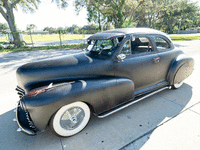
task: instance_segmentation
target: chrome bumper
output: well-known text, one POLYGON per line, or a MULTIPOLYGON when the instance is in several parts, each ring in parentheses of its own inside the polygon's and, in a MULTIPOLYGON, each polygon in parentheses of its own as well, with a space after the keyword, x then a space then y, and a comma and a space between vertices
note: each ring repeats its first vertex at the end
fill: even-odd
POLYGON ((19 103, 18 103, 16 111, 16 119, 13 119, 13 121, 17 121, 17 123, 19 127, 17 130, 18 132, 21 131, 22 131, 30 135, 36 135, 36 132, 37 130, 34 125, 30 117, 28 112, 22 110, 22 109, 19 103))

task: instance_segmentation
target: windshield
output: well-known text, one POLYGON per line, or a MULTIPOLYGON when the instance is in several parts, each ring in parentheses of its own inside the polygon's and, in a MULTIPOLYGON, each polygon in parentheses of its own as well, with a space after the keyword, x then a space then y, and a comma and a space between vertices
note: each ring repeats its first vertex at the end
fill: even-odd
POLYGON ((89 51, 93 54, 100 57, 107 57, 112 56, 116 49, 118 43, 118 39, 116 38, 112 39, 106 40, 92 40, 88 41, 87 51, 89 51))

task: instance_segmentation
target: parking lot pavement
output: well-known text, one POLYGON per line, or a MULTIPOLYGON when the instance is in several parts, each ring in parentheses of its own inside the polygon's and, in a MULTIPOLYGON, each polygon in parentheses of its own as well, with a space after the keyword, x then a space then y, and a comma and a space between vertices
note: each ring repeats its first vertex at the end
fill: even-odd
POLYGON ((176 46, 184 50, 185 54, 192 56, 195 60, 195 69, 191 77, 188 78, 180 89, 174 90, 166 90, 162 92, 112 115, 103 119, 99 119, 93 116, 92 116, 88 125, 83 131, 76 135, 68 138, 59 138, 54 135, 48 130, 39 133, 35 136, 29 136, 25 134, 16 132, 18 127, 16 123, 11 120, 16 117, 13 110, 15 108, 18 97, 14 89, 17 85, 15 77, 15 72, 16 68, 25 63, 73 53, 78 51, 74 50, 70 51, 62 50, 34 51, 30 52, 6 53, 0 54, 0 98, 1 102, 0 117, 0 150, 14 149, 27 150, 44 149, 53 150, 70 150, 74 149, 81 150, 95 150, 108 150, 115 149, 133 150, 144 149, 142 150, 168 149, 172 150, 195 149, 200 146, 200 131, 199 127, 200 119, 200 102, 199 89, 200 82, 199 78, 200 72, 200 54, 199 49, 200 45, 200 41, 192 41, 188 42, 175 42, 176 46))

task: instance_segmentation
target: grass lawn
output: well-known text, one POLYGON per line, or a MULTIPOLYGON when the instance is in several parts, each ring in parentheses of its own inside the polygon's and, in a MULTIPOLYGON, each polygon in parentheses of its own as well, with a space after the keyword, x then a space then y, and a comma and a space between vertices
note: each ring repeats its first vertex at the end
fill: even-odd
MULTIPOLYGON (((37 42, 48 41, 60 41, 60 39, 59 34, 48 34, 46 35, 32 35, 32 37, 33 43, 37 42)), ((62 33, 61 38, 62 41, 67 40, 75 40, 82 39, 90 35, 76 34, 63 34, 62 33)), ((26 43, 31 43, 31 36, 29 35, 23 35, 23 37, 26 43)), ((8 39, 8 37, 6 36, 2 37, 0 37, 0 42, 9 42, 8 39)))
POLYGON ((2 50, 0 46, 0 54, 2 52, 13 52, 26 51, 41 50, 56 49, 67 49, 65 50, 74 49, 84 49, 86 46, 86 44, 72 44, 70 45, 65 45, 59 46, 61 45, 53 46, 48 46, 32 47, 26 47, 28 46, 17 48, 14 47, 4 48, 2 50))
POLYGON ((193 35, 187 34, 189 35, 169 35, 173 42, 174 41, 181 41, 194 40, 200 40, 200 34, 191 34, 193 35))

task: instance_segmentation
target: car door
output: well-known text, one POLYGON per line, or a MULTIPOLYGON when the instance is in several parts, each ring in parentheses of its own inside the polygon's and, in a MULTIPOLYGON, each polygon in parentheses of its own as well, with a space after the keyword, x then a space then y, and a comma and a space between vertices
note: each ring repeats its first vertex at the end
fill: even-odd
POLYGON ((154 41, 152 42, 155 42, 155 47, 157 51, 159 59, 159 64, 157 65, 160 69, 160 79, 162 80, 166 80, 167 78, 168 72, 171 65, 172 61, 176 59, 177 56, 181 54, 182 53, 178 50, 175 50, 173 45, 171 44, 170 39, 169 41, 166 37, 159 35, 154 35, 153 37, 154 41))
POLYGON ((159 60, 158 54, 157 53, 154 48, 151 39, 147 36, 143 35, 141 36, 137 36, 130 38, 125 39, 123 45, 119 54, 124 54, 127 56, 126 57, 123 61, 119 61, 114 64, 115 70, 115 76, 119 77, 123 77, 131 79, 134 82, 135 86, 135 94, 139 93, 144 89, 156 84, 160 82, 160 78, 159 76, 160 72, 160 68, 158 68, 159 60))

